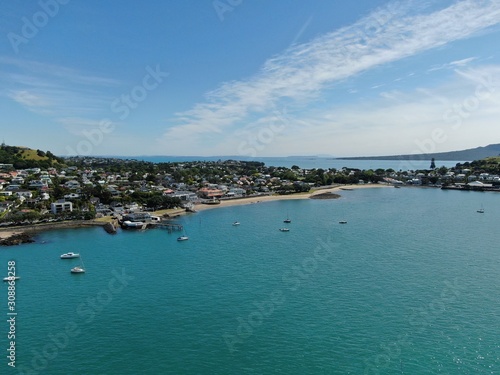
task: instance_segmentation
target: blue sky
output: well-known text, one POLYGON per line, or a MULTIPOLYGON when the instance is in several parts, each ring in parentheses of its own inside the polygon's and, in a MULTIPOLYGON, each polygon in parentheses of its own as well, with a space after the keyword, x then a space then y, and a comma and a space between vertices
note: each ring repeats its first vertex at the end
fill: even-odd
POLYGON ((500 38, 500 0, 427 1, 229 0, 136 1, 58 0, 23 1, 14 0, 0 4, 0 137, 8 144, 49 150, 59 155, 235 155, 253 157, 301 155, 361 156, 448 151, 500 143, 500 60, 498 42, 500 38))

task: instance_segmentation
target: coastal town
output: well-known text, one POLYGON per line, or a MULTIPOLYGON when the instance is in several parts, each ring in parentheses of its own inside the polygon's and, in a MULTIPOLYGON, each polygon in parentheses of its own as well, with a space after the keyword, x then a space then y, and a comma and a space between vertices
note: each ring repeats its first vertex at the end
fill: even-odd
MULTIPOLYGON (((390 169, 362 170, 349 168, 335 169, 304 169, 295 165, 290 168, 265 165, 261 162, 228 160, 175 163, 157 163, 115 158, 85 157, 56 158, 48 164, 47 154, 36 150, 37 154, 42 156, 38 162, 4 158, 0 162, 0 229, 42 225, 58 222, 87 221, 103 220, 108 222, 129 215, 147 213, 149 222, 158 212, 167 218, 169 212, 195 211, 204 205, 215 205, 228 201, 275 196, 299 196, 335 186, 379 184, 398 187, 413 186, 463 190, 500 191, 500 159, 495 157, 469 163, 457 164, 454 168, 436 167, 434 160, 429 161, 430 167, 426 170, 396 170, 390 169), (19 168, 27 164, 29 168, 19 168)), ((14 152, 18 155, 22 148, 13 148, 14 152)))

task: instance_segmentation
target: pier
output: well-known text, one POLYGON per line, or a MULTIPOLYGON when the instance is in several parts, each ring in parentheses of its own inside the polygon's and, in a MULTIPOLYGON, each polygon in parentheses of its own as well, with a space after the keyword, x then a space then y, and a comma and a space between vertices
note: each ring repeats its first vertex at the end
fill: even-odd
POLYGON ((181 231, 183 230, 183 226, 179 224, 171 223, 157 223, 153 224, 149 224, 153 227, 157 227, 165 229, 170 233, 174 232, 181 231))

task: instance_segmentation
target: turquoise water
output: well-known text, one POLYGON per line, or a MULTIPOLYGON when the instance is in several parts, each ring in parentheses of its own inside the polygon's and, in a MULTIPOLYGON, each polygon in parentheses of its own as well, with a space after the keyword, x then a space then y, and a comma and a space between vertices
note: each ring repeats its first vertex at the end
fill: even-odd
MULTIPOLYGON (((0 364, 2 374, 331 374, 500 374, 500 305, 498 301, 500 261, 499 239, 500 194, 450 191, 420 188, 343 190, 341 199, 279 201, 208 210, 180 218, 190 240, 177 243, 177 234, 168 234, 165 230, 123 231, 112 237, 99 228, 55 231, 39 235, 37 244, 0 249, 0 268, 7 274, 7 261, 14 260, 21 279, 16 286, 16 370, 10 368, 5 357, 0 364), (66 251, 80 252, 87 272, 76 276, 68 271, 80 261, 58 259, 66 251), (484 215, 476 212, 481 205, 486 209, 484 215), (287 224, 290 233, 277 230, 287 224), (281 222, 289 214, 292 224, 281 222), (241 226, 230 225, 237 219, 241 226)), ((7 321, 7 284, 0 285, 1 312, 7 321)), ((1 350, 8 349, 6 321, 0 337, 1 350)))

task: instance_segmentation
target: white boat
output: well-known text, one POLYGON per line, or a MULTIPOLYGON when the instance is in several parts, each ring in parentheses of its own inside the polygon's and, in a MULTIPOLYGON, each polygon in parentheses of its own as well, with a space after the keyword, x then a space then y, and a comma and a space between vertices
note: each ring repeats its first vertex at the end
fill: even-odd
POLYGON ((71 269, 71 273, 85 273, 85 269, 83 264, 83 260, 81 258, 81 266, 77 266, 71 269))
POLYGON ((139 228, 143 227, 145 223, 143 222, 137 221, 139 222, 134 222, 127 220, 123 222, 123 225, 126 227, 135 228, 139 228))
POLYGON ((287 212, 287 218, 284 220, 282 221, 285 223, 291 223, 291 219, 289 217, 287 212))
POLYGON ((240 225, 240 222, 236 221, 235 222, 234 221, 232 225, 234 226, 236 226, 240 225))
POLYGON ((85 269, 81 267, 77 266, 71 269, 71 273, 85 273, 85 269))
POLYGON ((288 232, 291 230, 288 228, 280 228, 279 230, 283 232, 288 232))
POLYGON ((189 237, 184 235, 179 237, 178 236, 177 241, 185 241, 189 239, 189 237))
POLYGON ((478 209, 477 212, 480 213, 484 213, 484 209, 482 208, 480 209, 478 209))
POLYGON ((8 281, 19 280, 20 278, 20 276, 7 276, 9 277, 5 277, 4 276, 3 281, 8 281))
POLYGON ((80 256, 80 254, 78 253, 69 252, 64 254, 63 254, 59 257, 62 259, 68 259, 79 258, 80 256))

